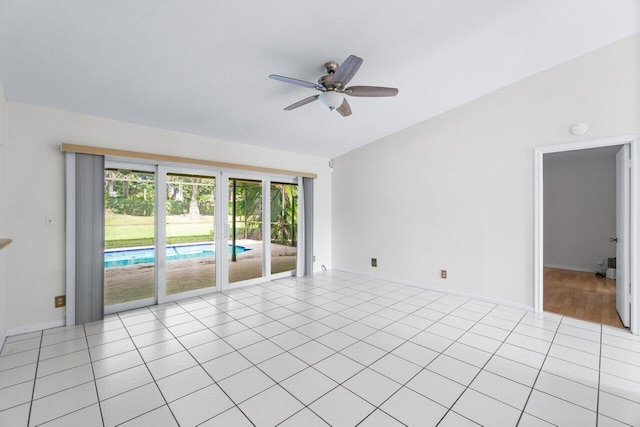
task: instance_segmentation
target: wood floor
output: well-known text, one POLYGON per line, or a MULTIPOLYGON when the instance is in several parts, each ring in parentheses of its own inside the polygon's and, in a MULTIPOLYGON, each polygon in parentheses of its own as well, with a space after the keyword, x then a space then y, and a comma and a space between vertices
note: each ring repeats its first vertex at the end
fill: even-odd
POLYGON ((596 322, 621 328, 624 328, 616 309, 616 295, 615 280, 607 279, 594 273, 548 268, 544 268, 544 311, 560 314, 575 318, 596 322))

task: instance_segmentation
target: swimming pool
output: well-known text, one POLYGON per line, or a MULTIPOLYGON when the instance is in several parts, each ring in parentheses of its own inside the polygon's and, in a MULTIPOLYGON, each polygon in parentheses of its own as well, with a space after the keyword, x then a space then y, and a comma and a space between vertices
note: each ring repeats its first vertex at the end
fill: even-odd
MULTIPOLYGON (((104 250, 104 268, 116 267, 146 263, 153 263, 155 260, 155 251, 154 247, 144 247, 142 248, 104 250)), ((195 244, 189 244, 171 245, 166 247, 166 261, 170 261, 211 256, 215 255, 215 243, 197 243, 195 244)), ((245 247, 236 245, 236 253, 242 253, 251 250, 245 247)), ((230 254, 232 250, 232 245, 228 244, 228 253, 230 254)))

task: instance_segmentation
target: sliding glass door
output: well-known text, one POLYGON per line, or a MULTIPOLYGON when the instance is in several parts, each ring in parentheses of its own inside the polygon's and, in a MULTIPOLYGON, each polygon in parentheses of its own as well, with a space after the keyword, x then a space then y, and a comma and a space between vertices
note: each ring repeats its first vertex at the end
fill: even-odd
POLYGON ((228 269, 228 283, 233 283, 262 278, 265 274, 264 262, 263 223, 263 181, 230 177, 228 181, 228 218, 229 240, 228 269))
POLYGON ((156 303, 155 268, 155 173, 154 168, 145 171, 141 165, 135 169, 130 169, 117 167, 105 168, 105 206, 104 219, 105 226, 104 235, 105 239, 104 262, 104 304, 107 312, 123 310, 156 303))
POLYGON ((229 255, 227 259, 228 278, 226 288, 261 282, 267 278, 272 279, 294 275, 297 266, 298 188, 296 180, 279 178, 279 180, 249 176, 232 175, 225 175, 228 198, 228 231, 229 255))
POLYGON ((297 230, 297 217, 299 212, 298 201, 298 185, 295 183, 271 182, 270 189, 270 215, 271 219, 270 224, 271 237, 270 242, 270 260, 271 274, 290 272, 296 269, 297 261, 297 243, 298 239, 297 230))
POLYGON ((166 295, 172 295, 190 291, 204 289, 215 290, 216 283, 215 242, 215 177, 210 176, 166 173, 166 207, 164 220, 166 225, 165 258, 166 295))
POLYGON ((110 313, 233 288, 295 273, 297 258, 298 185, 294 179, 273 180, 257 175, 242 175, 200 169, 108 162, 105 171, 105 248, 104 252, 105 312, 110 313))

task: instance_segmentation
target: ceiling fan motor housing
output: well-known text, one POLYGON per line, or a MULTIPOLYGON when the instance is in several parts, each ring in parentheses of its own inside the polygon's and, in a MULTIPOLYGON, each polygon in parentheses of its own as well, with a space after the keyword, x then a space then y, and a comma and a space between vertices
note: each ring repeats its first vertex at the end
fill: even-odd
POLYGON ((332 90, 341 89, 341 83, 333 81, 333 77, 332 74, 331 74, 320 77, 317 82, 328 91, 332 90))
POLYGON ((339 66, 338 62, 334 61, 329 61, 324 64, 325 69, 328 74, 319 78, 318 83, 325 88, 329 90, 341 89, 342 85, 340 82, 333 82, 333 75, 337 70, 339 66))

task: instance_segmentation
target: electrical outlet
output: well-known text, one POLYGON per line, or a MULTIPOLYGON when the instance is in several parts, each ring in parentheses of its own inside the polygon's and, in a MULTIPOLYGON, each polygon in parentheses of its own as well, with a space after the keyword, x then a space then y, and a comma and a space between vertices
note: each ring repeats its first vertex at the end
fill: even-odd
POLYGON ((317 261, 316 260, 316 256, 314 254, 313 256, 313 262, 317 261))
POLYGON ((441 277, 442 279, 446 279, 447 277, 447 270, 441 270, 441 277))
POLYGON ((54 304, 55 308, 63 307, 66 306, 66 295, 62 295, 54 297, 54 304))
POLYGON ((371 266, 373 267, 377 267, 377 258, 371 258, 371 266))

